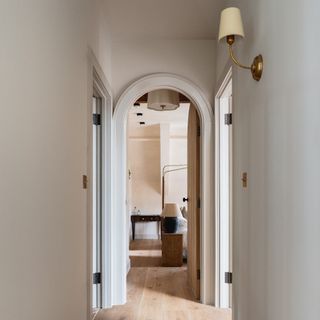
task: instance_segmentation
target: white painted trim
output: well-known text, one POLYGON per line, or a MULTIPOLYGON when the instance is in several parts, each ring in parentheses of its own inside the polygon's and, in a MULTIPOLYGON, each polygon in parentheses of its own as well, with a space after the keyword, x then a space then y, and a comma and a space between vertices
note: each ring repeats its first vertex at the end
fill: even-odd
MULTIPOLYGON (((160 235, 156 233, 150 234, 146 234, 140 233, 142 234, 135 234, 135 240, 158 240, 160 235)), ((133 236, 131 235, 130 235, 131 237, 133 236)))
POLYGON ((219 177, 220 173, 220 161, 219 157, 220 149, 220 126, 219 122, 220 114, 220 99, 230 81, 232 80, 232 76, 233 70, 232 66, 228 63, 223 73, 223 77, 218 84, 218 90, 215 96, 215 197, 216 201, 215 206, 215 219, 216 223, 215 230, 215 250, 216 254, 215 265, 216 274, 215 275, 215 289, 216 303, 216 307, 220 307, 220 235, 220 205, 219 201, 220 197, 219 177))
POLYGON ((112 263, 112 303, 113 305, 126 303, 126 274, 128 243, 128 231, 126 212, 126 178, 127 140, 126 142, 127 134, 126 129, 128 110, 138 98, 148 92, 163 88, 175 90, 183 94, 189 98, 196 107, 200 115, 202 140, 201 147, 201 261, 201 301, 206 304, 214 304, 215 284, 215 236, 214 203, 215 203, 214 184, 214 119, 212 107, 204 96, 199 88, 189 80, 174 74, 160 73, 144 77, 130 85, 121 96, 115 108, 113 126, 113 148, 114 152, 113 163, 113 198, 114 200, 112 208, 112 255, 111 259, 112 263))
POLYGON ((110 232, 111 224, 109 220, 110 215, 106 214, 111 211, 111 158, 110 154, 112 137, 112 95, 111 88, 92 50, 88 47, 87 62, 88 67, 87 72, 88 83, 87 92, 87 174, 88 178, 87 201, 87 284, 88 288, 87 301, 87 317, 91 320, 92 314, 92 200, 92 179, 91 175, 92 171, 92 98, 94 90, 98 92, 102 99, 102 118, 104 131, 102 132, 103 138, 103 175, 103 188, 104 194, 103 201, 102 232, 102 296, 103 300, 102 303, 103 307, 111 307, 110 295, 111 296, 109 284, 111 280, 110 268, 108 264, 111 254, 110 250, 111 240, 110 232))
MULTIPOLYGON (((148 136, 143 137, 139 137, 129 136, 128 139, 134 141, 159 141, 161 140, 160 137, 146 137, 148 136)), ((187 137, 185 136, 170 136, 169 139, 176 140, 187 140, 187 137)))
POLYGON ((129 140, 136 141, 160 141, 160 137, 150 137, 144 136, 146 137, 128 137, 129 140))

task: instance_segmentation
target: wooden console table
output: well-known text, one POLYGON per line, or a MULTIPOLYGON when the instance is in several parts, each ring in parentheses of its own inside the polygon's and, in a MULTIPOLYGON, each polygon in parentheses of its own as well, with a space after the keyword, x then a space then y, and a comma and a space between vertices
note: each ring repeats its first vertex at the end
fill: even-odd
POLYGON ((158 222, 158 229, 160 229, 160 236, 162 233, 162 229, 161 216, 159 215, 131 215, 132 233, 132 238, 134 241, 135 237, 135 224, 138 222, 158 222))

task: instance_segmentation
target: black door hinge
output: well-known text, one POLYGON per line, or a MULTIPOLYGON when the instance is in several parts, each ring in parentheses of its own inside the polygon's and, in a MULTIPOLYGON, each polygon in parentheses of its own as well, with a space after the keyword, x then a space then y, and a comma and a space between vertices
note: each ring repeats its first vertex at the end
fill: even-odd
POLYGON ((93 114, 93 124, 96 125, 101 125, 101 115, 99 114, 93 114))
POLYGON ((229 114, 225 114, 225 125, 232 125, 232 113, 227 113, 229 114))
POLYGON ((101 273, 99 272, 97 273, 93 273, 93 284, 101 284, 101 273))
POLYGON ((200 280, 201 274, 200 269, 198 269, 197 272, 197 280, 200 280))
POLYGON ((197 203, 197 208, 200 209, 201 207, 201 202, 200 198, 198 198, 197 203))
POLYGON ((201 135, 201 128, 199 125, 197 128, 197 136, 200 137, 201 135))
POLYGON ((228 284, 232 284, 232 272, 225 272, 225 283, 228 284))

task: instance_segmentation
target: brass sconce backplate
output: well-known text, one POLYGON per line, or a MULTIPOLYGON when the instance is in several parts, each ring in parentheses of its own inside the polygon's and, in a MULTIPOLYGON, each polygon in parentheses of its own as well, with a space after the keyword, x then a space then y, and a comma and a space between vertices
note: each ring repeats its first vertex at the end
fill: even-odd
POLYGON ((251 66, 251 72, 254 79, 254 80, 259 81, 261 78, 263 70, 263 59, 262 55, 259 55, 255 57, 253 62, 251 66))

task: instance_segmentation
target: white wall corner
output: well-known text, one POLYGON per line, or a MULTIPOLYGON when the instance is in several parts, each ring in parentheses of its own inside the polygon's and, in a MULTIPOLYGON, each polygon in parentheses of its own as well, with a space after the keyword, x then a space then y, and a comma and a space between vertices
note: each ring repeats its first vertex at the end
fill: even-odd
POLYGON ((127 273, 130 271, 131 267, 131 261, 130 257, 128 257, 127 262, 127 273))

